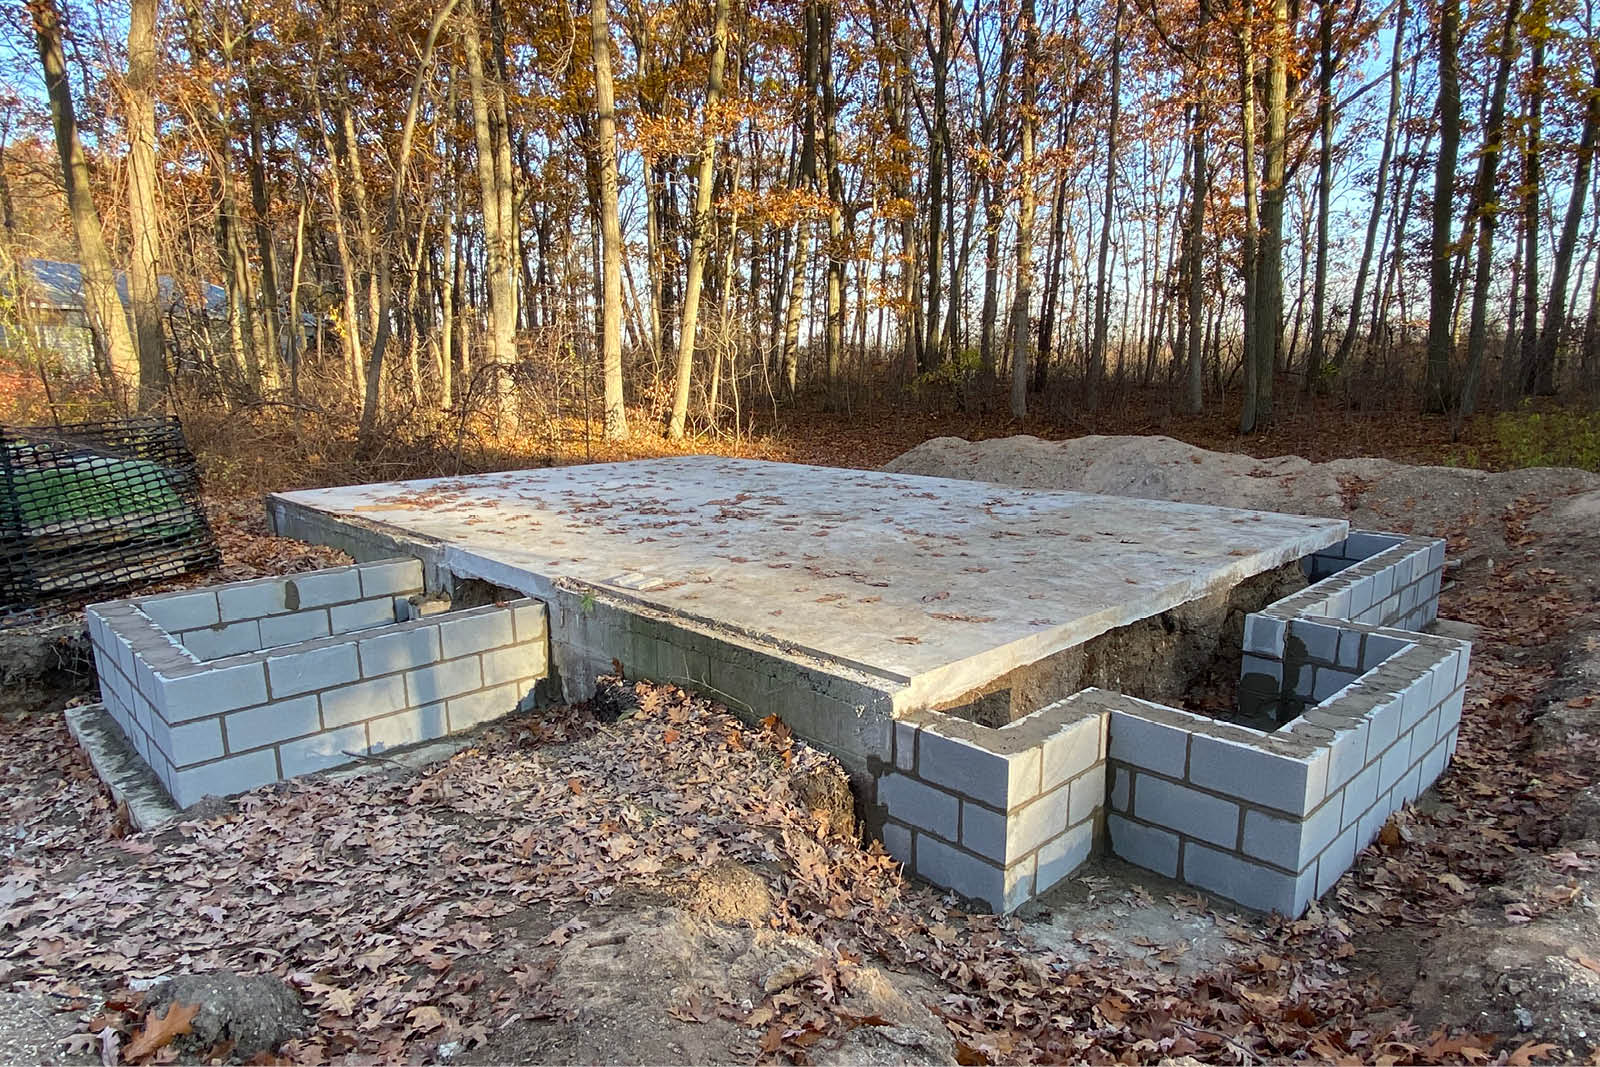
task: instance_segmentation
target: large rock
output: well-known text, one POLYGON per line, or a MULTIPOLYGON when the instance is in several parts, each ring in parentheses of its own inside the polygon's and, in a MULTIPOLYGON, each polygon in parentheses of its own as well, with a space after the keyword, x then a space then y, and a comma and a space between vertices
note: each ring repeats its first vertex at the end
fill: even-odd
POLYGON ((189 1034, 177 1039, 178 1048, 200 1053, 226 1040, 233 1042, 233 1056, 243 1060, 268 1051, 303 1032, 306 1020, 298 995, 282 981, 271 975, 243 975, 231 972, 179 976, 153 988, 146 1002, 146 1008, 163 1014, 173 1004, 198 1005, 189 1034))

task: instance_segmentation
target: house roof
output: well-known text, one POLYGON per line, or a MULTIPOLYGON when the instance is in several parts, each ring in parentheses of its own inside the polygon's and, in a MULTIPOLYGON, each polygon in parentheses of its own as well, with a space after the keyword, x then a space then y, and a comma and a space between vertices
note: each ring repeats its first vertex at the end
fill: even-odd
MULTIPOLYGON (((27 275, 35 297, 44 304, 58 310, 84 309, 82 268, 78 263, 40 259, 22 259, 19 266, 27 275)), ((189 306, 190 295, 167 274, 159 277, 159 299, 163 312, 186 310, 189 306)), ((226 312, 226 294, 222 287, 212 283, 204 283, 205 312, 208 316, 221 317, 226 312)), ((129 303, 127 273, 118 270, 115 277, 119 295, 125 305, 129 303)))

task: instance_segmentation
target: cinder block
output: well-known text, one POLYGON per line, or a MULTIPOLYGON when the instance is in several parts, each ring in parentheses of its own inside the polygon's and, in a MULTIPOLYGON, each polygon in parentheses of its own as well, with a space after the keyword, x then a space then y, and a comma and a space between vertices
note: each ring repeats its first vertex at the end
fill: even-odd
POLYGON ((1435 707, 1445 702, 1456 687, 1457 661, 1461 654, 1453 649, 1450 654, 1439 662, 1430 673, 1430 701, 1435 707))
POLYGON ((1373 574, 1373 583, 1374 603, 1382 607, 1391 595, 1394 588, 1395 572, 1393 566, 1387 566, 1373 574))
POLYGON ((1284 653, 1286 624, 1284 620, 1258 613, 1251 613, 1246 616, 1244 635, 1244 651, 1263 656, 1280 660, 1284 653))
POLYGON ((1033 858, 1010 869, 1003 869, 976 856, 919 833, 916 842, 917 875, 935 885, 954 890, 969 898, 983 902, 997 913, 1008 912, 1033 896, 1033 858))
POLYGON ((324 691, 320 695, 323 728, 329 729, 385 715, 408 706, 406 688, 401 675, 390 675, 324 691))
POLYGON ((1353 864, 1357 849, 1356 844, 1358 828, 1352 825, 1348 827, 1326 848, 1318 859, 1316 893, 1317 898, 1325 896, 1333 887, 1337 881, 1353 864))
MULTIPOLYGON (((1323 799, 1330 753, 1324 749, 1308 757, 1298 758, 1265 751, 1252 746, 1198 734, 1193 739, 1189 780, 1197 785, 1299 817, 1314 809, 1323 799)), ((1135 792, 1143 790, 1142 781, 1136 784, 1135 792)))
POLYGON ((1312 693, 1312 698, 1319 703, 1327 701, 1337 693, 1357 680, 1355 673, 1319 665, 1316 669, 1312 693))
POLYGON ((362 723, 333 730, 325 730, 315 735, 281 744, 278 749, 283 776, 289 778, 344 764, 368 753, 366 729, 362 723))
POLYGON ((258 621, 262 647, 270 649, 328 636, 331 632, 328 609, 313 609, 264 618, 258 621))
POLYGON ((479 609, 456 616, 446 615, 440 617, 439 626, 443 656, 450 659, 512 644, 516 639, 511 612, 503 608, 479 609))
POLYGON ((908 773, 915 771, 915 747, 918 728, 910 724, 897 722, 894 727, 894 760, 896 769, 908 773))
POLYGON ((903 864, 911 865, 913 861, 912 842, 912 831, 906 826, 892 822, 886 822, 883 827, 880 838, 887 853, 903 864))
POLYGON ((1420 763, 1410 766, 1395 787, 1393 793, 1396 800, 1397 806, 1414 802, 1419 795, 1423 787, 1420 778, 1420 763))
POLYGON ((1325 623, 1311 622, 1297 619, 1289 623, 1289 637, 1302 643, 1305 658, 1317 664, 1334 664, 1337 657, 1337 649, 1340 631, 1337 627, 1325 623))
POLYGON ((412 558, 363 564, 358 567, 360 596, 366 599, 383 597, 402 596, 422 591, 423 586, 422 567, 420 561, 412 558))
POLYGON ((389 749, 443 737, 448 731, 445 706, 441 704, 433 704, 420 708, 411 708, 397 714, 371 720, 367 724, 371 752, 375 754, 389 749))
POLYGON ((1351 617, 1358 619, 1361 615, 1369 610, 1373 601, 1373 581, 1369 574, 1355 580, 1350 587, 1350 607, 1351 617))
POLYGON ((1350 559, 1364 560, 1403 543, 1404 538, 1367 531, 1352 531, 1344 544, 1345 555, 1350 559))
POLYGON ((292 609, 303 609, 327 606, 362 599, 361 583, 357 568, 347 567, 297 574, 285 582, 287 605, 292 609))
POLYGON ((1434 706, 1431 700, 1432 692, 1430 675, 1424 674, 1409 683, 1402 695, 1403 706, 1399 730, 1403 734, 1411 730, 1428 712, 1434 706))
POLYGON ((1038 850, 1034 890, 1035 894, 1040 894, 1069 877, 1090 858, 1093 846, 1093 824, 1083 823, 1072 827, 1060 835, 1042 845, 1038 850))
POLYGON ((238 622, 210 626, 183 634, 182 642, 198 659, 210 661, 261 649, 261 640, 257 620, 243 620, 238 622))
POLYGON ((1412 764, 1418 763, 1437 741, 1439 730, 1440 713, 1436 708, 1421 720, 1410 734, 1411 742, 1409 761, 1412 764))
POLYGON ((413 629, 403 629, 363 638, 357 642, 362 677, 370 677, 404 671, 433 664, 441 658, 437 626, 424 626, 413 629))
POLYGON ((347 633, 392 624, 396 621, 392 599, 363 600, 328 607, 332 632, 337 633, 347 633))
POLYGON ((1424 756, 1420 770, 1420 789, 1425 790, 1434 784, 1443 773, 1449 758, 1449 735, 1439 740, 1431 750, 1424 756))
POLYGON ((305 648, 267 658, 267 674, 275 698, 320 690, 354 681, 359 677, 356 647, 352 642, 313 648, 305 648))
POLYGON ((1132 773, 1127 767, 1118 765, 1113 767, 1114 771, 1109 799, 1110 806, 1113 811, 1127 813, 1129 809, 1132 773))
POLYGON ((503 717, 518 710, 524 694, 516 684, 508 684, 450 699, 446 702, 449 730, 453 733, 469 729, 479 724, 503 717))
POLYGON ((1130 863, 1169 877, 1177 877, 1179 854, 1179 837, 1168 831, 1136 822, 1113 813, 1107 817, 1111 853, 1130 863))
POLYGON ((265 674, 261 662, 252 660, 236 665, 212 668, 191 674, 151 681, 156 711, 169 723, 176 723, 263 703, 268 699, 265 674))
POLYGON ((1124 711, 1112 710, 1109 717, 1109 757, 1139 769, 1153 771, 1180 779, 1185 773, 1190 735, 1188 730, 1153 721, 1124 711))
POLYGON ((221 621, 228 622, 246 619, 257 619, 269 615, 281 613, 286 610, 285 593, 286 583, 281 579, 266 579, 220 586, 216 591, 221 621))
POLYGON ((1296 875, 1291 875, 1193 841, 1187 841, 1183 848, 1183 880, 1232 901, 1260 911, 1276 911, 1292 918, 1298 917, 1312 898, 1316 877, 1314 866, 1296 875))
POLYGON ((1069 825, 1075 825, 1092 816, 1095 810, 1104 806, 1106 799, 1106 764, 1101 762, 1070 782, 1069 825))
POLYGON ((1402 734, 1393 746, 1382 756, 1378 789, 1385 793, 1393 789, 1403 776, 1409 766, 1410 734, 1402 734))
POLYGON ((1361 631, 1351 629, 1341 631, 1339 635, 1336 660, 1336 666, 1347 670, 1354 671, 1358 669, 1361 657, 1360 653, 1362 636, 1361 631))
POLYGON ((223 717, 229 752, 236 753, 315 733, 321 729, 317 698, 313 696, 301 696, 239 711, 223 717))
POLYGON ((278 780, 276 759, 273 750, 261 750, 231 757, 200 766, 173 770, 169 791, 179 807, 189 807, 207 796, 228 796, 251 790, 278 780))
POLYGON ((196 592, 169 595, 150 598, 140 602, 140 609, 159 626, 171 633, 216 625, 221 620, 216 592, 209 590, 196 592))
POLYGON ((924 831, 930 831, 948 841, 958 841, 960 805, 956 797, 915 779, 899 774, 889 774, 877 780, 877 802, 884 807, 888 816, 924 831))
POLYGON ((1337 795, 1324 801, 1320 807, 1304 820, 1285 819, 1252 809, 1245 812, 1243 824, 1243 853, 1291 872, 1302 871, 1339 834, 1342 809, 1341 798, 1337 795))
POLYGON ((483 681, 487 687, 514 681, 542 678, 546 673, 546 656, 545 647, 542 643, 514 644, 502 649, 482 653, 480 658, 483 681))
POLYGON ((1353 777, 1343 791, 1341 824, 1344 828, 1353 825, 1372 805, 1377 799, 1381 765, 1381 760, 1367 765, 1353 777))
POLYGON ((1143 821, 1230 848, 1238 842, 1240 809, 1236 803, 1148 774, 1139 774, 1134 793, 1134 815, 1143 821))
POLYGON ((202 763, 225 755, 220 718, 207 718, 168 728, 162 749, 176 766, 185 766, 202 763))
POLYGON ((1326 614, 1329 618, 1341 620, 1348 620, 1352 600, 1350 588, 1346 586, 1332 591, 1325 602, 1326 606, 1326 614))
POLYGON ((1374 804, 1362 816, 1358 824, 1357 845, 1358 850, 1371 843, 1398 805, 1392 793, 1384 792, 1374 804))
MULTIPOLYGON (((1012 823, 1020 822, 1020 812, 1011 818, 970 801, 963 801, 960 806, 960 842, 963 847, 984 857, 1003 865, 1011 858, 1020 858, 1020 853, 1013 856, 1011 852, 1008 828, 1012 823)), ((1021 811, 1027 811, 1040 802, 1036 802, 1021 811)))
POLYGON ((933 727, 923 726, 918 739, 918 774, 923 780, 972 798, 1000 810, 1015 808, 1038 794, 1040 778, 1040 751, 1037 746, 1014 754, 995 753, 971 742, 946 736, 933 727))
POLYGON ((447 660, 407 672, 405 678, 409 705, 420 706, 467 693, 480 688, 482 684, 478 656, 468 656, 460 659, 447 660))
POLYGON ((1456 729, 1461 720, 1464 703, 1464 688, 1456 690, 1441 706, 1438 730, 1438 736, 1442 737, 1456 729))
POLYGON ((1381 634, 1368 634, 1365 639, 1362 657, 1359 667, 1363 672, 1371 670, 1387 660, 1413 646, 1408 642, 1381 634))
POLYGON ((1043 742, 1041 753, 1042 767, 1040 791, 1047 793, 1055 787, 1076 777, 1104 758, 1101 748, 1101 716, 1091 716, 1066 725, 1043 742))
POLYGON ((1367 745, 1366 762, 1372 763, 1380 758, 1382 753, 1388 749, 1398 737, 1403 708, 1403 699, 1399 693, 1387 698, 1367 715, 1367 745))
POLYGON ((527 600, 513 604, 512 609, 517 642, 542 641, 548 638, 548 613, 546 605, 539 601, 527 600))

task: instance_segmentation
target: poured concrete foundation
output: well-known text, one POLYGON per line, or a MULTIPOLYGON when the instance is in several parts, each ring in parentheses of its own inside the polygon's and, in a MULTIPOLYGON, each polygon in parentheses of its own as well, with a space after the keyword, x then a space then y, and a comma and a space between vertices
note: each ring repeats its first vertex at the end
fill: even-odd
MULTIPOLYGON (((1239 689, 1254 716, 1310 708, 1341 722, 1365 715, 1346 700, 1350 687, 1439 685, 1465 671, 1465 654, 1385 628, 1432 619, 1443 544, 1403 537, 1364 541, 1341 521, 941 479, 709 458, 688 458, 296 492, 272 496, 268 509, 277 533, 342 548, 361 561, 408 554, 422 561, 429 589, 458 597, 478 583, 548 605, 551 677, 569 699, 584 699, 617 661, 627 674, 697 687, 756 719, 775 712, 801 736, 836 754, 851 771, 871 831, 916 874, 1004 911, 1048 888, 1102 848, 1249 905, 1298 912, 1369 828, 1378 807, 1433 781, 1454 745, 1454 731, 1406 737, 1407 759, 1378 750, 1379 780, 1400 773, 1348 829, 1329 813, 1327 761, 1341 731, 1299 719, 1279 733, 1242 729, 1102 689, 1050 692, 1057 669, 1135 629, 1235 599, 1253 582, 1277 595, 1284 565, 1297 563, 1316 586, 1235 607, 1245 654, 1239 689), (1302 779, 1296 803, 1276 808, 1234 793, 1226 780, 1189 778, 1190 735, 1257 750, 1268 763, 1249 770, 1280 783, 1302 779), (1162 822, 1162 790, 1180 819, 1199 809, 1216 817, 1200 831, 1162 822), (1005 714, 974 711, 1007 689, 1005 714), (1311 656, 1328 642, 1316 628, 1334 630, 1331 659, 1311 656), (1172 763, 1172 730, 1183 732, 1183 762, 1172 763), (1358 630, 1347 662, 1344 629, 1358 630)), ((1459 683, 1441 692, 1431 730, 1460 710, 1459 683)), ((1107 679, 1078 665, 1073 687, 1107 679)))

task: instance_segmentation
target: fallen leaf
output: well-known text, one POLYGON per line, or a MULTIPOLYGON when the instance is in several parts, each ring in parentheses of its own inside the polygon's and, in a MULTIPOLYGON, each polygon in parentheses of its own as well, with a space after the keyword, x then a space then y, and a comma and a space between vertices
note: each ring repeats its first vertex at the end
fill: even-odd
POLYGON ((144 1028, 136 1033, 124 1051, 124 1058, 131 1061, 145 1058, 165 1046, 177 1037, 191 1032, 191 1024, 200 1009, 200 1005, 173 1002, 160 1017, 153 1011, 146 1015, 144 1028))

